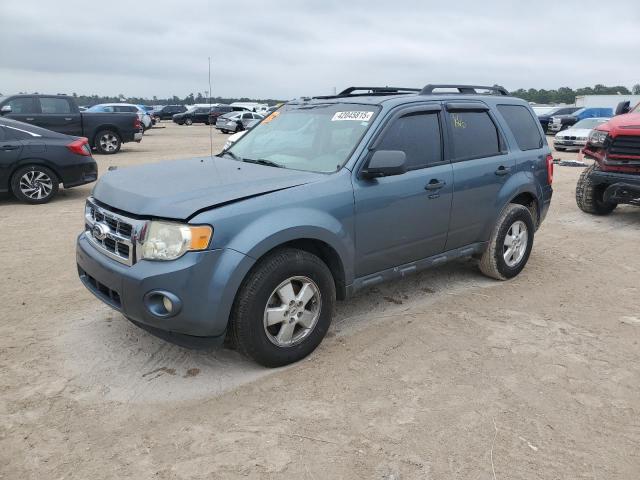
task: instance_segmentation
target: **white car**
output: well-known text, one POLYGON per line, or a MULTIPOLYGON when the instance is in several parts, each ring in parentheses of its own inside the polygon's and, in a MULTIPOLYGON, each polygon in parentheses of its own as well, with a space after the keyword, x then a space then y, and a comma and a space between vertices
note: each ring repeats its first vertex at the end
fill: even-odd
POLYGON ((236 133, 229 136, 224 146, 223 150, 227 150, 229 148, 244 135, 252 128, 261 121, 257 119, 252 121, 247 124, 246 129, 236 133))
POLYGON ((574 124, 574 125, 567 129, 557 133, 554 138, 554 148, 559 151, 564 151, 570 149, 576 149, 578 150, 585 146, 589 135, 592 129, 609 120, 609 118, 586 118, 574 124))
POLYGON ((137 113, 144 130, 151 128, 153 123, 150 115, 144 110, 137 105, 125 103, 107 103, 95 105, 88 109, 89 112, 101 112, 105 113, 122 112, 137 113))

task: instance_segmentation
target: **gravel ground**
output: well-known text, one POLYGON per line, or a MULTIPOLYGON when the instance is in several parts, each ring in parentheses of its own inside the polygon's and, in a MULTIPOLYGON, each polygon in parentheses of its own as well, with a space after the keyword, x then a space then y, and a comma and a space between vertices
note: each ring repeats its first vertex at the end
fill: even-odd
MULTIPOLYGON (((593 217, 578 211, 573 195, 580 168, 556 167, 555 194, 549 216, 537 234, 530 262, 519 278, 501 283, 485 279, 470 261, 462 261, 371 289, 339 305, 330 334, 312 357, 286 368, 266 371, 230 351, 188 351, 154 338, 93 298, 78 282, 74 259, 74 239, 82 227, 83 203, 92 186, 64 191, 47 206, 25 206, 8 197, 0 198, 0 297, 0 479, 209 479, 213 478, 552 479, 636 479, 640 477, 640 306, 639 208, 621 207, 608 217, 593 217)), ((128 144, 116 156, 96 156, 100 169, 208 154, 209 132, 205 126, 181 127, 166 123, 148 133, 141 144, 128 144)), ((214 150, 219 151, 227 136, 213 132, 214 150)), ((575 158, 575 154, 559 153, 558 158, 575 158)))

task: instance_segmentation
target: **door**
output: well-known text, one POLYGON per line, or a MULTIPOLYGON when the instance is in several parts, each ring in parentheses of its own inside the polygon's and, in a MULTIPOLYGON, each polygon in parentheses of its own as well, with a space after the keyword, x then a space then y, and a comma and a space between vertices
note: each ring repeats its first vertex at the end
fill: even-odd
MULTIPOLYGON (((452 168, 443 152, 440 105, 435 105, 428 107, 414 107, 396 113, 370 147, 369 158, 374 150, 400 150, 405 152, 408 171, 400 175, 369 179, 356 176, 354 180, 356 253, 355 273, 359 277, 441 253, 444 249, 447 236, 453 186, 452 181, 452 168)), ((361 167, 366 167, 367 158, 361 167)))
POLYGON ((36 98, 31 96, 22 96, 18 97, 15 97, 6 102, 1 105, 11 107, 11 113, 4 114, 4 117, 28 123, 35 124, 35 114, 39 112, 39 106, 36 102, 36 98))
POLYGON ((488 239, 482 237, 488 223, 495 218, 498 206, 498 194, 515 169, 515 158, 508 153, 502 132, 498 128, 495 119, 483 103, 447 103, 446 123, 452 150, 453 179, 454 185, 451 219, 446 249, 450 250, 488 239))
POLYGON ((47 129, 68 135, 81 136, 82 134, 81 115, 70 99, 58 97, 35 97, 39 104, 39 111, 35 116, 34 124, 47 129))
POLYGON ((16 136, 12 134, 10 129, 0 126, 0 191, 6 191, 10 188, 9 184, 10 180, 9 176, 20 156, 22 148, 22 144, 16 136))

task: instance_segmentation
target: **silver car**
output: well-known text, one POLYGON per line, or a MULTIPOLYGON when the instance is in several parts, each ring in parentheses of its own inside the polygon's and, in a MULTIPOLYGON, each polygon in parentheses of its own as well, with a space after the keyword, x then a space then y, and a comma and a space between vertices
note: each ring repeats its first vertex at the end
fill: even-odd
POLYGON ((260 120, 264 117, 259 114, 251 112, 231 112, 218 117, 216 121, 215 128, 219 130, 223 133, 236 132, 247 129, 250 124, 256 120, 260 120))

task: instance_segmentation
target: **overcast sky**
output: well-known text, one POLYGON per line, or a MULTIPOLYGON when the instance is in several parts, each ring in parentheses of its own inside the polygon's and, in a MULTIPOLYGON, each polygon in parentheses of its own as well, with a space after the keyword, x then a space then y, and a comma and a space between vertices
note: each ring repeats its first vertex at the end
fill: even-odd
POLYGON ((273 0, 181 1, 177 0, 129 1, 0 0, 0 92, 6 94, 20 91, 162 97, 207 91, 207 57, 212 56, 213 95, 288 99, 302 95, 326 94, 350 85, 388 85, 419 88, 427 83, 452 83, 503 84, 507 89, 577 87, 599 83, 631 86, 640 82, 640 5, 637 0, 621 1, 441 1, 273 0))

